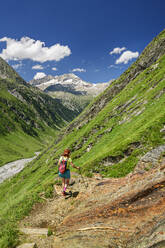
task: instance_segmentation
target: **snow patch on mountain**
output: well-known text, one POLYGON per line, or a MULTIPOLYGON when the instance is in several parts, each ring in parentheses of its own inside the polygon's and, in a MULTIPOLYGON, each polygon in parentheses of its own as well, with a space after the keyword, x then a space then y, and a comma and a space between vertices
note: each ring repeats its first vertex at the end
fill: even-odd
POLYGON ((47 92, 51 91, 55 92, 58 91, 71 92, 72 94, 76 94, 89 95, 96 96, 99 94, 108 87, 110 83, 99 83, 95 84, 87 82, 84 81, 74 74, 72 73, 68 74, 66 74, 58 76, 47 76, 41 79, 34 79, 29 82, 30 84, 35 86, 42 90, 43 91, 47 92))

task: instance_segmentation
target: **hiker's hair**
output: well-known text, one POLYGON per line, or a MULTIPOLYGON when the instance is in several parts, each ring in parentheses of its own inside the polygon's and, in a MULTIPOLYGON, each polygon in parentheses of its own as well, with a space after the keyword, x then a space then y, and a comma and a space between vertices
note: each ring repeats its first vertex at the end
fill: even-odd
POLYGON ((65 149, 62 155, 63 156, 65 156, 69 158, 70 154, 70 150, 69 149, 65 149))

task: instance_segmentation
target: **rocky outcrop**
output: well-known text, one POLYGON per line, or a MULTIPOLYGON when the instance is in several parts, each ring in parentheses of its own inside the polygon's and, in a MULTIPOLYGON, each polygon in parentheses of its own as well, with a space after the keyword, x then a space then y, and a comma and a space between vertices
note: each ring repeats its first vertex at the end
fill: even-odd
POLYGON ((52 238, 48 237, 41 238, 30 236, 29 238, 31 242, 36 242, 39 248, 46 247, 70 248, 74 247, 99 248, 144 248, 163 247, 165 240, 165 159, 162 159, 156 168, 142 174, 138 173, 129 174, 127 177, 115 179, 104 179, 97 174, 92 178, 83 178, 73 173, 74 183, 69 189, 73 193, 67 195, 65 201, 61 194, 61 186, 56 185, 53 199, 47 201, 43 204, 38 204, 34 206, 30 215, 21 222, 21 227, 25 226, 45 228, 50 228, 53 232, 52 238))
POLYGON ((165 145, 160 145, 162 146, 159 146, 154 149, 153 149, 145 154, 146 155, 142 156, 140 160, 134 170, 134 174, 136 172, 144 173, 145 170, 148 170, 152 168, 156 168, 159 163, 159 161, 163 155, 164 153, 165 155, 165 145))
POLYGON ((34 243, 25 243, 21 245, 16 248, 37 248, 37 245, 34 243))
POLYGON ((163 243, 165 240, 165 225, 164 227, 165 219, 165 177, 164 175, 165 171, 160 169, 150 171, 150 172, 143 175, 134 175, 130 178, 128 177, 121 179, 111 179, 99 182, 92 190, 92 195, 88 195, 84 201, 78 208, 73 210, 63 221, 56 234, 55 245, 59 247, 66 247, 66 243, 68 242, 67 247, 71 247, 71 244, 76 246, 83 247, 84 243, 86 247, 110 247, 114 248, 121 247, 126 248, 130 247, 147 248, 163 243), (65 235, 61 235, 64 231, 65 235))

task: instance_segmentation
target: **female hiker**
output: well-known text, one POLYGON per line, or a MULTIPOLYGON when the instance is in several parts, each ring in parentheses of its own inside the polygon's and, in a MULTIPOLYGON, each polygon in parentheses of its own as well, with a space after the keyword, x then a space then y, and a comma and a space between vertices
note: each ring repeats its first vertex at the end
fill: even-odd
POLYGON ((69 149, 65 149, 64 152, 60 158, 58 163, 59 173, 58 173, 59 175, 62 179, 62 184, 63 190, 62 194, 65 195, 66 195, 66 191, 68 184, 69 186, 70 174, 70 168, 69 170, 70 164, 73 168, 80 169, 80 167, 76 167, 72 162, 72 159, 70 157, 70 151, 69 149))

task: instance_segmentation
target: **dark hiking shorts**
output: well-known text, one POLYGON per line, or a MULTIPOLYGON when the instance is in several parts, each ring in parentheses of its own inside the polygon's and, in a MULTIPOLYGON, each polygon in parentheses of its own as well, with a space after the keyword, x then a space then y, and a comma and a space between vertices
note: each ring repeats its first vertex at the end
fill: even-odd
POLYGON ((63 174, 59 172, 58 174, 61 178, 70 179, 70 170, 68 168, 63 174))

